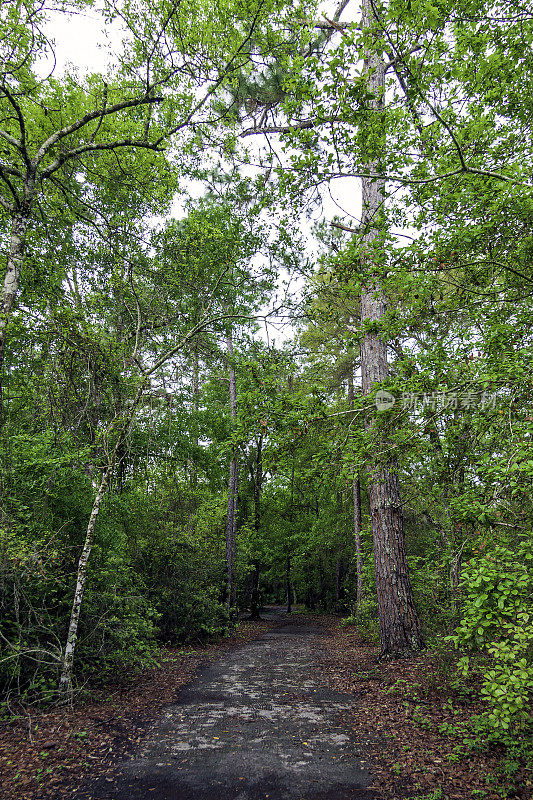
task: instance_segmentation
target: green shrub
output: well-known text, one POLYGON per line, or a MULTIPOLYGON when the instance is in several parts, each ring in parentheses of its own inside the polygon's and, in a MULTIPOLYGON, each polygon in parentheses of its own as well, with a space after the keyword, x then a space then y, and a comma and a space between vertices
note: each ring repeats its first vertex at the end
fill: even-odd
POLYGON ((106 582, 104 572, 104 581, 90 587, 86 594, 76 658, 79 669, 93 671, 100 677, 106 677, 111 672, 117 670, 137 670, 155 663, 159 648, 157 640, 159 615, 153 605, 146 597, 146 589, 140 580, 131 575, 128 565, 115 564, 114 578, 106 582))
POLYGON ((533 689, 533 666, 531 658, 533 646, 533 573, 531 569, 533 554, 531 542, 523 541, 515 552, 503 546, 497 546, 490 552, 471 560, 462 571, 463 613, 460 625, 447 640, 466 652, 458 662, 459 671, 464 676, 471 674, 475 667, 475 656, 490 660, 490 667, 483 671, 481 692, 489 704, 489 710, 477 721, 495 738, 502 738, 509 731, 523 728, 527 724, 529 703, 533 689))
POLYGON ((352 615, 342 620, 342 625, 355 625, 373 641, 378 643, 379 639, 379 626, 377 600, 374 594, 371 596, 365 596, 354 611, 352 615))

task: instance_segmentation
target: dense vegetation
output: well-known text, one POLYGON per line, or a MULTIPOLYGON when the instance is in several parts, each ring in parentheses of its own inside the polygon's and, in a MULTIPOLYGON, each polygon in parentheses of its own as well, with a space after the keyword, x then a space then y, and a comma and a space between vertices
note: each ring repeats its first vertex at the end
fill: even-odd
POLYGON ((381 641, 382 656, 408 655, 425 646, 458 651, 457 681, 476 676, 488 710, 473 723, 486 739, 513 743, 526 733, 533 682, 532 521, 533 216, 531 131, 533 115, 533 14, 516 0, 408 0, 327 7, 303 0, 200 0, 97 4, 97 11, 124 40, 103 74, 55 73, 50 31, 60 15, 88 10, 83 0, 52 10, 44 0, 1 3, 0 150, 0 211, 5 275, 0 316, 0 684, 5 714, 17 703, 66 699, 87 680, 152 663, 161 645, 224 635, 244 608, 257 615, 263 603, 303 604, 307 609, 336 611, 381 641))

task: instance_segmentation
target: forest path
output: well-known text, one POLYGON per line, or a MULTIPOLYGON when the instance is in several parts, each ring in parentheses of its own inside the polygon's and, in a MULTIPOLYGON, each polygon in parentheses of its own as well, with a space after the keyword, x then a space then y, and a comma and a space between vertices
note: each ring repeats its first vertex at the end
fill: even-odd
POLYGON ((266 616, 279 619, 279 625, 260 638, 224 656, 206 668, 181 692, 177 703, 169 707, 132 759, 117 766, 114 776, 96 781, 88 795, 95 800, 299 800, 369 800, 378 796, 367 788, 371 779, 360 760, 362 748, 335 718, 358 704, 354 696, 330 690, 321 683, 315 652, 324 634, 320 628, 284 617, 277 609, 266 616))

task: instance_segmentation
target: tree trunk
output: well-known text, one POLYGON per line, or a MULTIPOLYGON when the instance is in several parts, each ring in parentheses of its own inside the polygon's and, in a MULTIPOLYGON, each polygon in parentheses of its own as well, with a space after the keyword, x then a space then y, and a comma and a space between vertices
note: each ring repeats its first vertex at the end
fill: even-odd
POLYGON ((22 266, 25 252, 27 231, 30 217, 29 210, 15 214, 12 219, 10 241, 5 273, 0 311, 0 430, 3 424, 3 367, 8 326, 19 285, 22 266))
POLYGON ((342 560, 339 555, 336 560, 335 571, 335 611, 337 614, 340 610, 341 591, 342 569, 342 560))
POLYGON ((356 555, 356 603, 358 607, 364 595, 363 580, 362 542, 361 537, 362 525, 360 479, 355 477, 353 480, 353 510, 354 532, 356 555))
MULTIPOLYGON (((363 572, 362 549, 362 542, 361 538, 362 528, 361 495, 360 480, 359 476, 353 478, 352 486, 353 494, 353 512, 354 536, 356 555, 356 606, 358 607, 361 602, 363 595, 363 572)), ((354 404, 354 375, 352 366, 348 380, 348 407, 353 410, 354 404)))
MULTIPOLYGON (((371 512, 380 632, 381 656, 397 656, 409 651, 420 649, 424 644, 419 620, 414 604, 404 543, 403 514, 400 498, 399 485, 394 462, 373 459, 368 465, 370 510, 371 512)), ((376 274, 366 286, 361 298, 361 323, 364 328, 369 323, 374 323, 362 336, 361 349, 362 391, 365 396, 372 394, 374 385, 384 380, 388 373, 387 348, 378 327, 386 312, 386 297, 376 274)), ((374 263, 383 261, 383 249, 380 240, 384 224, 385 183, 383 179, 363 178, 362 183, 362 227, 364 246, 364 257, 374 263)), ((380 51, 379 34, 375 34, 373 46, 367 47, 365 54, 365 68, 368 89, 372 97, 368 106, 375 111, 368 130, 369 138, 378 136, 384 102, 385 78, 385 64, 380 51)), ((377 29, 372 0, 363 0, 363 28, 369 32, 377 29)), ((379 434, 378 450, 383 453, 388 451, 388 443, 384 434, 379 434)), ((380 165, 378 159, 367 165, 369 173, 380 173, 380 165)), ((373 427, 373 420, 367 419, 367 427, 373 427)), ((377 149, 375 141, 370 145, 377 149)))
POLYGON ((261 605, 260 600, 259 584, 260 574, 260 566, 259 562, 254 562, 252 577, 252 584, 250 606, 250 619, 255 620, 260 620, 260 609, 261 605))
POLYGON ((76 587, 73 602, 66 643, 62 661, 62 669, 58 689, 59 698, 61 702, 67 702, 71 700, 72 694, 72 682, 73 666, 81 608, 85 587, 87 571, 87 565, 92 549, 95 528, 99 513, 101 504, 109 484, 117 455, 142 396, 149 376, 145 376, 144 380, 138 389, 135 398, 121 422, 117 416, 106 433, 109 437, 113 430, 118 427, 118 434, 116 443, 109 457, 96 494, 86 531, 83 549, 78 562, 76 587))
POLYGON ((230 466, 230 470, 228 490, 228 500, 226 526, 226 547, 225 551, 226 563, 226 607, 229 612, 234 605, 235 599, 234 572, 235 539, 236 537, 236 522, 238 495, 238 471, 237 460, 233 456, 230 466))
MULTIPOLYGON (((192 408, 194 418, 192 432, 192 442, 195 452, 198 447, 199 438, 198 433, 198 420, 197 418, 199 406, 199 369, 198 346, 195 342, 192 354, 192 408)), ((192 457, 190 464, 190 484, 192 491, 196 490, 198 479, 196 461, 195 463, 196 452, 192 457)))
MULTIPOLYGON (((263 435, 261 434, 256 442, 257 448, 255 474, 253 478, 254 490, 254 527, 258 537, 261 523, 261 493, 263 477, 262 468, 262 451, 263 435)), ((260 619, 260 610, 261 604, 260 600, 259 583, 261 564, 255 560, 252 582, 251 599, 250 605, 251 615, 251 619, 260 619)))
MULTIPOLYGON (((235 449, 233 447, 233 455, 230 465, 230 470, 228 490, 228 501, 226 525, 226 606, 229 613, 235 602, 234 569, 234 562, 236 543, 237 508, 238 500, 238 468, 235 449)), ((227 337, 227 351, 229 358, 228 364, 229 368, 229 385, 230 407, 232 422, 237 418, 237 393, 235 369, 231 361, 234 351, 231 331, 227 337)))
POLYGON ((462 547, 451 553, 450 576, 450 581, 451 603, 453 612, 457 614, 460 607, 460 577, 462 565, 462 552, 463 548, 462 547))
POLYGON ((78 564, 77 579, 66 644, 62 664, 62 670, 59 683, 59 701, 64 702, 70 701, 72 696, 72 684, 73 664, 77 638, 80 614, 86 581, 88 561, 91 553, 94 537, 94 532, 102 501, 105 495, 113 467, 109 464, 102 477, 93 505, 86 533, 83 549, 78 564))
POLYGON ((286 560, 286 581, 287 603, 287 614, 292 613, 292 595, 291 572, 291 559, 289 555, 286 560))

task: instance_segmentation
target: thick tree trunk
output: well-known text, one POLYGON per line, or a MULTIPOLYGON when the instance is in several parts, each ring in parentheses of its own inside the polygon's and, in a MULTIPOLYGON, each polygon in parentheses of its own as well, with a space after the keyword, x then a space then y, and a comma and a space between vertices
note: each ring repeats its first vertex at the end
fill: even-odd
POLYGON ((83 549, 78 564, 77 579, 68 632, 62 664, 62 670, 59 683, 59 701, 64 702, 70 701, 72 696, 72 686, 73 664, 78 632, 80 614, 86 581, 88 561, 91 553, 94 537, 94 532, 102 501, 106 492, 112 472, 112 466, 108 465, 103 475, 95 498, 87 528, 83 549))
MULTIPOLYGON (((230 468, 228 491, 228 501, 226 525, 226 606, 229 612, 235 603, 234 568, 234 563, 236 544, 237 509, 238 499, 238 466, 234 448, 230 468)), ((231 332, 227 335, 227 351, 229 358, 229 385, 230 409, 232 421, 237 418, 237 391, 235 370, 231 361, 233 357, 233 344, 231 332)))
MULTIPOLYGON (((421 648, 424 644, 419 620, 414 604, 404 543, 403 514, 395 465, 392 461, 377 460, 368 464, 369 494, 373 536, 381 648, 381 656, 396 656, 421 648)), ((384 380, 388 373, 387 348, 378 327, 386 312, 386 297, 376 274, 366 287, 361 299, 361 322, 363 327, 374 323, 364 334, 361 341, 362 390, 364 395, 371 395, 375 384, 384 380)), ((385 183, 383 179, 363 179, 362 228, 366 259, 379 264, 382 260, 382 247, 379 241, 383 227, 383 208, 385 200, 385 183)), ((365 56, 365 69, 368 89, 373 98, 368 104, 375 112, 369 126, 369 139, 378 135, 384 101, 385 77, 385 64, 379 49, 379 37, 376 33, 376 47, 368 47, 365 56)), ((376 30, 376 23, 372 0, 363 0, 363 29, 376 30)), ((380 166, 378 160, 367 165, 370 173, 379 173, 380 166)), ((388 443, 380 433, 379 451, 387 453, 388 443)), ((373 422, 368 419, 367 425, 372 428, 373 422)))

